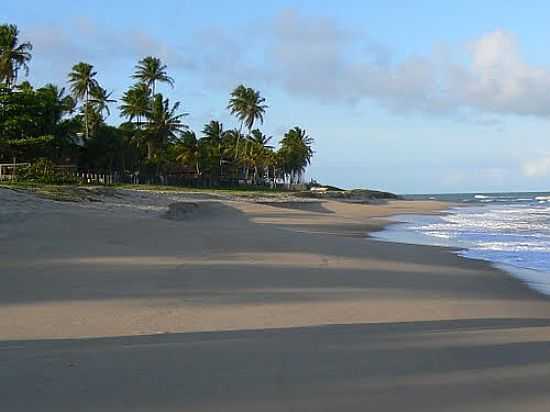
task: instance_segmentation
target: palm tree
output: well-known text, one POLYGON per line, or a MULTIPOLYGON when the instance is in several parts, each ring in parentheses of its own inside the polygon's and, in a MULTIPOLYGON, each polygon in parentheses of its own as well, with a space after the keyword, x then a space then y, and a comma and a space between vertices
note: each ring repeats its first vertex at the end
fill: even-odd
POLYGON ((312 157, 314 153, 312 147, 314 140, 306 134, 306 131, 298 127, 295 127, 287 132, 280 143, 281 145, 280 152, 282 159, 285 172, 289 177, 290 184, 300 180, 306 167, 310 164, 312 157))
POLYGON ((109 116, 110 114, 109 103, 113 103, 117 100, 111 99, 112 92, 106 92, 108 91, 99 85, 91 90, 91 98, 90 103, 92 108, 102 117, 104 111, 109 116))
POLYGON ((210 144, 221 145, 223 141, 226 131, 224 130, 223 123, 213 120, 204 126, 202 133, 203 133, 203 139, 210 144))
POLYGON ((51 83, 49 83, 38 89, 39 94, 41 92, 49 95, 53 97, 56 102, 56 106, 60 108, 63 113, 69 113, 73 111, 75 107, 75 102, 72 96, 66 94, 66 89, 63 87, 59 88, 58 86, 51 83))
POLYGON ((254 182, 258 183, 258 177, 264 175, 265 170, 267 170, 269 175, 269 168, 270 158, 274 147, 268 144, 272 138, 271 136, 267 136, 258 129, 253 129, 247 139, 248 150, 244 150, 247 154, 249 163, 253 168, 254 172, 254 182))
POLYGON ((277 171, 280 166, 281 162, 281 153, 273 150, 269 150, 266 154, 265 161, 265 165, 267 172, 267 176, 268 180, 271 176, 272 182, 272 186, 276 188, 276 183, 278 175, 277 171))
MULTIPOLYGON (((261 97, 260 93, 251 88, 248 88, 243 85, 240 85, 232 91, 227 108, 231 114, 236 116, 241 122, 240 129, 240 133, 245 125, 250 132, 256 121, 263 123, 265 111, 268 107, 265 103, 265 98, 261 97)), ((238 146, 239 140, 237 140, 236 146, 236 152, 238 152, 238 146)))
POLYGON ((236 150, 236 143, 241 136, 241 134, 238 129, 231 129, 224 132, 223 155, 234 160, 237 156, 236 150))
POLYGON ((89 137, 89 112, 90 95, 93 89, 99 88, 99 84, 95 78, 97 74, 93 69, 92 65, 82 62, 75 64, 68 76, 72 94, 77 101, 84 101, 85 133, 87 140, 89 137))
POLYGON ((253 129, 255 130, 252 130, 248 137, 248 141, 254 144, 256 144, 264 148, 269 149, 273 149, 273 146, 269 145, 270 140, 271 142, 272 136, 269 136, 269 137, 264 134, 258 129, 253 129))
POLYGON ((65 94, 65 88, 59 88, 58 86, 51 84, 47 84, 36 91, 37 95, 42 96, 43 100, 48 102, 44 108, 43 116, 49 130, 43 130, 43 135, 51 134, 55 134, 55 129, 66 114, 74 112, 75 102, 71 96, 65 94))
POLYGON ((231 92, 231 96, 227 108, 231 114, 236 116, 241 123, 240 130, 242 132, 244 121, 246 109, 246 99, 247 89, 242 83, 231 92))
POLYGON ((171 107, 169 99, 164 99, 161 94, 157 94, 154 98, 150 111, 147 115, 147 120, 145 134, 147 149, 147 160, 153 159, 154 149, 164 145, 172 140, 176 140, 180 134, 187 130, 188 126, 183 123, 182 119, 188 113, 177 113, 180 106, 180 102, 176 102, 171 107))
POLYGON ((16 89, 22 92, 27 93, 31 93, 35 90, 29 81, 24 81, 19 84, 20 85, 15 86, 16 89))
POLYGON ((16 25, 0 25, 0 82, 5 82, 9 88, 16 82, 19 70, 23 69, 28 76, 29 69, 28 64, 31 59, 32 46, 30 42, 19 43, 19 31, 16 25))
POLYGON ((122 116, 127 118, 130 122, 136 119, 139 128, 142 124, 141 120, 146 117, 150 110, 151 106, 151 92, 148 86, 144 83, 137 83, 124 93, 121 99, 122 103, 120 107, 120 112, 122 116))
POLYGON ((197 138, 195 132, 191 131, 185 131, 182 135, 182 141, 176 149, 178 153, 176 157, 176 160, 188 165, 192 165, 195 169, 195 172, 197 177, 201 175, 200 165, 201 155, 201 146, 200 142, 197 138))
POLYGON ((211 153, 214 157, 219 168, 219 174, 222 174, 224 147, 225 142, 228 135, 228 132, 224 130, 223 123, 214 120, 209 123, 205 125, 202 131, 203 135, 202 141, 207 144, 210 149, 211 153))
POLYGON ((153 97, 155 94, 155 86, 157 81, 166 83, 173 87, 175 81, 166 73, 167 66, 163 64, 159 58, 149 56, 139 61, 135 68, 136 72, 132 77, 147 85, 151 89, 153 97))

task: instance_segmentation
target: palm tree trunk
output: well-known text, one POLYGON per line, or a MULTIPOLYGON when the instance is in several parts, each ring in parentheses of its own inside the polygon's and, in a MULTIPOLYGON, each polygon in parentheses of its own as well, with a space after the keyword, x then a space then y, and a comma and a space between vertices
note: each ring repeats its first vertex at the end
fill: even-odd
POLYGON ((86 100, 84 112, 85 120, 85 128, 86 140, 90 139, 89 138, 89 134, 88 115, 88 108, 89 96, 89 92, 87 88, 86 90, 86 100))
POLYGON ((235 146, 235 151, 234 160, 236 160, 238 156, 238 150, 240 137, 242 133, 242 131, 244 124, 244 120, 242 120, 240 126, 239 131, 239 135, 238 133, 237 138, 235 146))

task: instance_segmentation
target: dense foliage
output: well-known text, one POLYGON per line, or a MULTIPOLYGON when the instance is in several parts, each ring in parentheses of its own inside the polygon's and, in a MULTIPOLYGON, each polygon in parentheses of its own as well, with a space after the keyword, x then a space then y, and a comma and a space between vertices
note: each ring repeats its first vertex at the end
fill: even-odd
POLYGON ((67 77, 68 89, 49 84, 35 89, 29 82, 17 83, 20 72, 28 72, 32 48, 31 43, 20 41, 18 28, 13 25, 0 25, 0 163, 28 162, 33 164, 17 175, 47 180, 57 180, 61 165, 75 165, 75 170, 97 173, 115 173, 122 179, 163 184, 166 179, 176 182, 216 185, 236 182, 263 185, 285 181, 291 183, 299 182, 313 155, 312 140, 299 126, 290 130, 281 138, 278 150, 271 144, 272 137, 264 134, 257 126, 263 124, 268 106, 260 92, 241 84, 231 92, 227 108, 237 121, 237 128, 226 128, 220 121, 212 120, 196 133, 185 124, 186 113, 181 112, 181 102, 172 102, 156 90, 161 83, 174 87, 176 81, 168 75, 168 68, 158 57, 148 56, 138 62, 131 77, 136 81, 119 99, 118 106, 123 123, 114 127, 106 123, 111 108, 116 102, 111 93, 101 85, 99 76, 93 65, 83 62, 76 63, 69 72, 67 77))

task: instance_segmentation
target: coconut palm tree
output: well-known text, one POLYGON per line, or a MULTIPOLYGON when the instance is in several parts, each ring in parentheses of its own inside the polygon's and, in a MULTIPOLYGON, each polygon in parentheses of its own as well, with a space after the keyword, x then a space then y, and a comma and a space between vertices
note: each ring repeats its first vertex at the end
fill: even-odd
POLYGON ((218 172, 221 176, 223 165, 223 159, 225 151, 225 144, 228 136, 228 132, 224 130, 223 123, 214 120, 209 123, 205 125, 202 131, 203 135, 201 140, 206 144, 207 144, 211 154, 214 158, 219 168, 218 172))
POLYGON ((176 161, 180 161, 184 164, 191 165, 195 168, 195 172, 197 177, 201 175, 200 165, 201 157, 201 149, 202 149, 200 141, 197 138, 195 132, 189 130, 182 133, 182 142, 177 146, 177 152, 176 161))
POLYGON ((299 181, 303 174, 306 168, 310 163, 314 153, 312 147, 314 140, 307 135, 306 131, 298 127, 295 127, 286 133, 280 143, 281 145, 280 152, 285 173, 288 175, 290 183, 293 183, 299 181))
POLYGON ((81 62, 73 66, 72 71, 68 74, 68 79, 73 97, 78 101, 83 101, 84 105, 85 135, 87 140, 89 137, 89 110, 90 96, 93 90, 99 87, 99 84, 95 77, 98 73, 93 70, 93 66, 87 63, 81 62))
POLYGON ((267 173, 267 179, 271 178, 273 187, 276 187, 276 184, 278 176, 278 171, 282 162, 281 161, 281 153, 273 150, 269 150, 266 154, 265 161, 265 166, 267 173))
POLYGON ((202 133, 203 133, 203 139, 210 144, 221 145, 223 142, 224 136, 226 132, 224 129, 223 123, 213 120, 204 126, 202 133))
POLYGON ((248 136, 248 141, 252 143, 268 149, 273 149, 273 146, 269 145, 269 143, 272 139, 272 136, 268 136, 264 134, 258 129, 255 129, 251 131, 251 132, 248 136))
POLYGON ((136 119, 136 123, 139 128, 142 124, 142 119, 146 117, 150 110, 151 106, 151 92, 148 86, 144 83, 137 83, 124 93, 121 100, 120 112, 122 116, 127 118, 130 122, 136 119))
POLYGON ((161 82, 169 84, 172 88, 174 85, 174 79, 167 75, 167 66, 163 64, 159 58, 148 56, 138 62, 135 68, 136 72, 132 77, 145 84, 150 88, 153 96, 155 95, 155 90, 156 82, 161 82))
POLYGON ((91 97, 90 104, 93 109, 102 117, 104 112, 109 116, 110 114, 109 103, 114 103, 117 101, 111 98, 113 92, 109 92, 105 89, 99 85, 91 90, 91 97))
POLYGON ((227 108, 232 115, 236 116, 241 123, 240 128, 241 133, 244 123, 245 113, 247 108, 246 104, 246 100, 247 88, 242 84, 234 89, 231 93, 229 102, 227 108))
MULTIPOLYGON (((265 98, 262 97, 259 92, 251 88, 248 88, 243 85, 240 85, 232 91, 227 108, 232 115, 236 116, 241 123, 240 126, 240 132, 242 132, 243 126, 246 126, 249 132, 249 134, 256 121, 263 123, 265 111, 269 107, 265 104, 265 98)), ((237 140, 236 146, 236 155, 238 155, 238 148, 239 140, 237 140)))
POLYGON ((32 46, 30 42, 19 43, 19 31, 16 25, 0 25, 0 82, 4 82, 7 86, 11 88, 17 80, 19 70, 23 69, 28 76, 29 69, 28 64, 31 59, 32 46))
POLYGON ((26 93, 31 93, 35 90, 30 82, 25 80, 15 87, 16 90, 26 93))
POLYGON ((55 106, 59 108, 62 113, 69 113, 73 111, 75 107, 75 101, 73 97, 66 94, 66 89, 63 87, 59 88, 58 86, 51 83, 48 83, 36 91, 39 93, 43 93, 53 97, 54 101, 56 102, 55 106))
MULTIPOLYGON (((269 155, 273 148, 269 143, 272 138, 265 135, 258 129, 254 129, 247 137, 244 152, 240 155, 244 155, 245 162, 249 167, 253 169, 254 182, 258 183, 258 178, 263 175, 266 168, 266 165, 269 155)), ((248 171, 246 173, 248 176, 248 171)))
POLYGON ((155 149, 163 146, 170 141, 178 139, 180 134, 187 130, 188 126, 184 124, 182 120, 188 113, 178 113, 180 102, 177 102, 171 105, 169 99, 164 99, 161 94, 157 94, 153 100, 151 108, 147 115, 147 120, 145 128, 145 135, 147 150, 147 159, 152 160, 155 149))
POLYGON ((65 115, 73 112, 75 107, 75 100, 70 96, 65 94, 65 89, 52 84, 46 84, 46 85, 36 90, 36 94, 41 98, 44 103, 43 119, 48 129, 43 131, 43 135, 50 134, 55 134, 55 130, 65 115))
POLYGON ((236 155, 236 143, 241 136, 241 134, 238 129, 231 129, 224 132, 223 139, 223 157, 229 159, 235 159, 236 155))

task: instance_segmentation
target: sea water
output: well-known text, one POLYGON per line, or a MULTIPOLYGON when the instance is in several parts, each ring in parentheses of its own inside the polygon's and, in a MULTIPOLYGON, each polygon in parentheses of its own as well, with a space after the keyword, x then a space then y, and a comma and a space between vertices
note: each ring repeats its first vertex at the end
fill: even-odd
POLYGON ((469 258, 485 260, 513 274, 541 293, 550 295, 550 193, 478 193, 477 194, 427 195, 405 196, 412 199, 428 199, 448 201, 461 204, 461 207, 453 207, 446 214, 429 216, 415 215, 396 216, 397 224, 388 226, 384 231, 376 233, 374 237, 382 240, 460 248, 457 254, 469 258))

